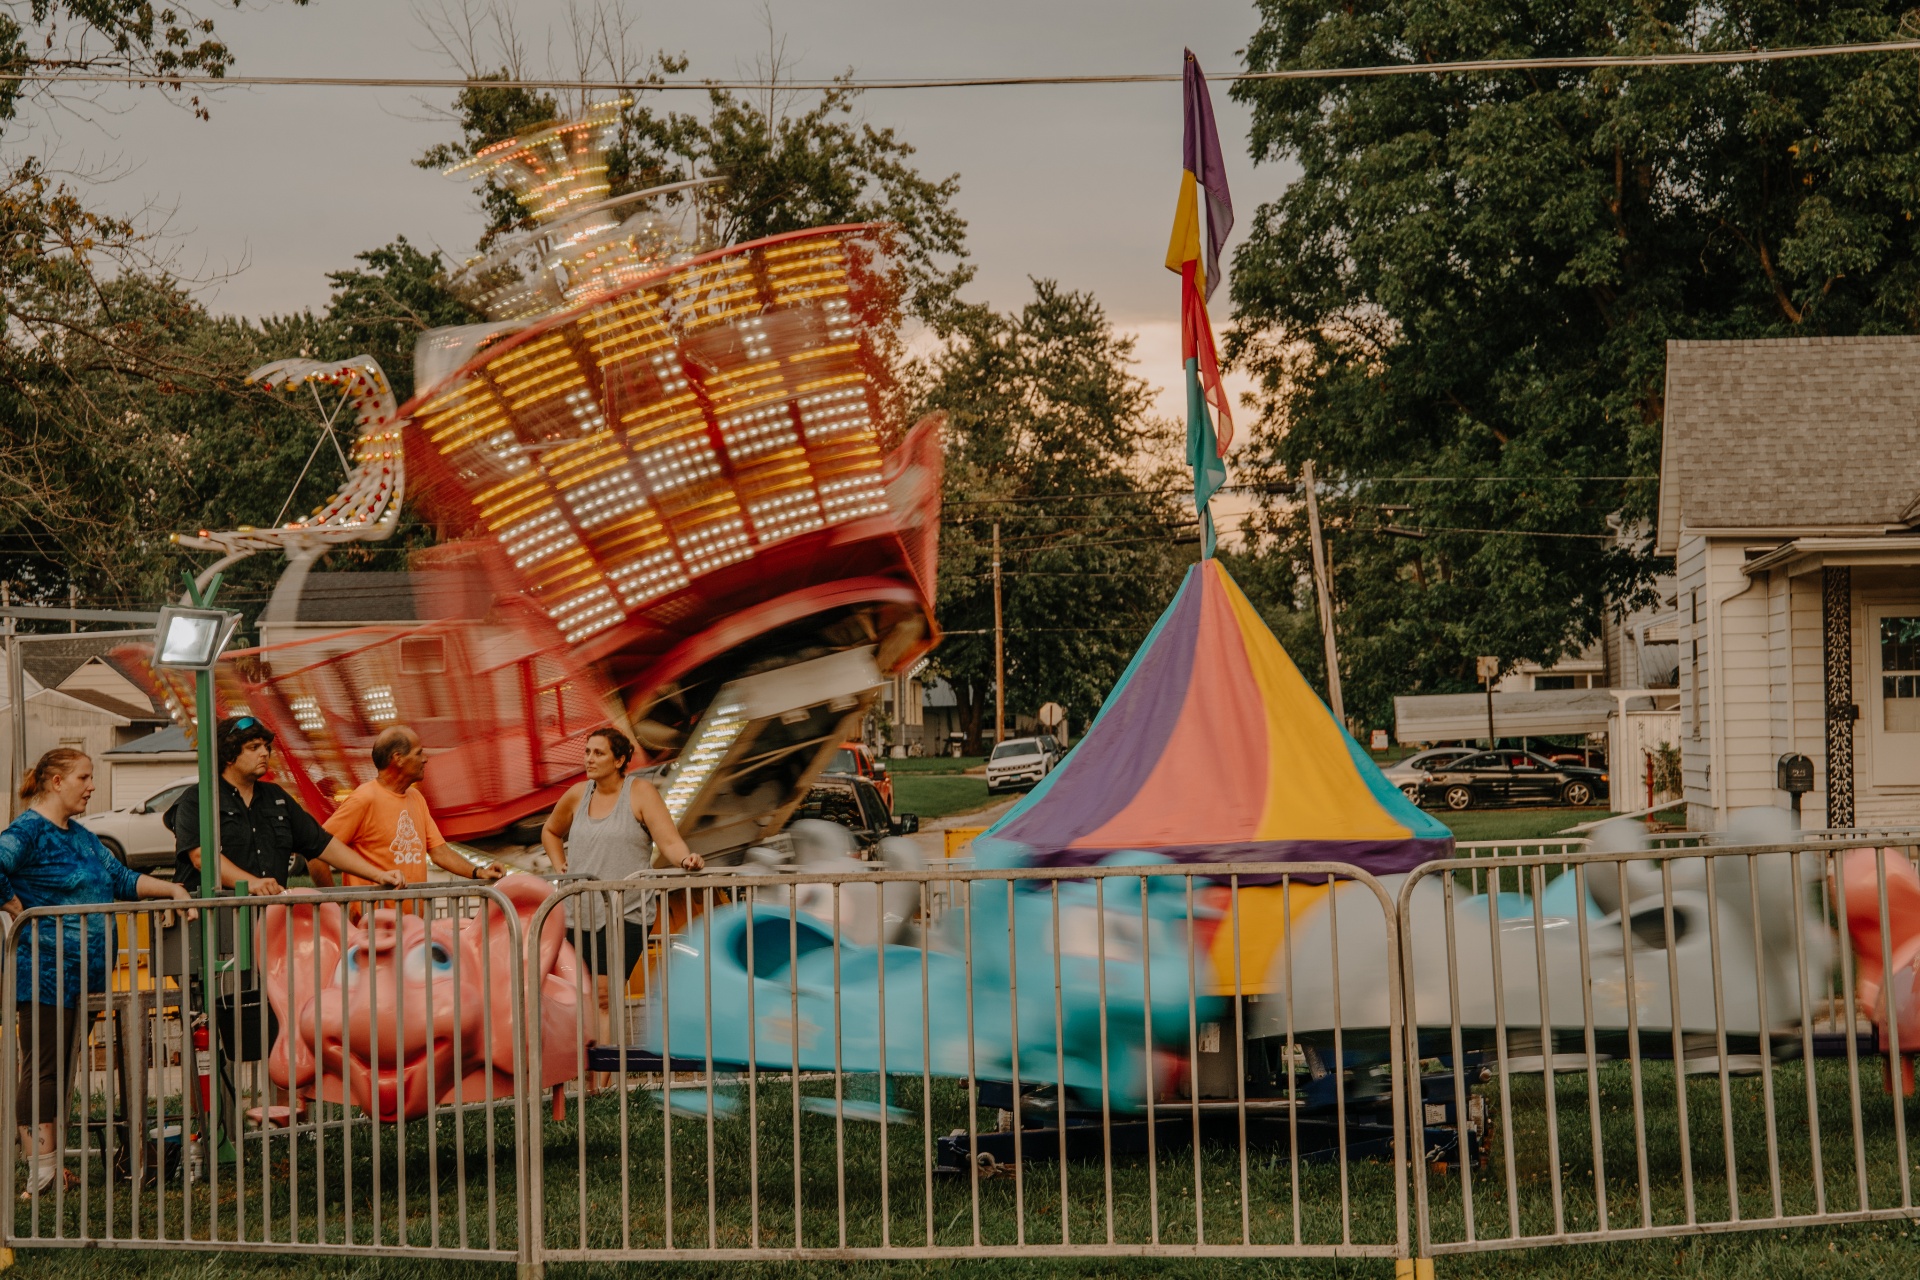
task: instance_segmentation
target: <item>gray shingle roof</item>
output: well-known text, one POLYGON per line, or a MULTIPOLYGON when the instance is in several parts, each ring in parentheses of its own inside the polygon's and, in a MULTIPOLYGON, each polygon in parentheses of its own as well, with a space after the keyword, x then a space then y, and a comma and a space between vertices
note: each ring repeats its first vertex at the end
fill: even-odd
POLYGON ((1907 523, 1920 496, 1920 336, 1676 342, 1668 343, 1658 546, 1673 549, 1681 526, 1723 529, 1878 529, 1907 523))
POLYGON ((94 637, 82 633, 70 638, 39 640, 21 645, 23 669, 48 688, 54 688, 93 657, 105 657, 109 651, 126 643, 126 637, 94 637))
POLYGON ((410 576, 407 572, 370 572, 311 573, 306 579, 299 601, 298 622, 357 624, 416 620, 417 616, 410 576))

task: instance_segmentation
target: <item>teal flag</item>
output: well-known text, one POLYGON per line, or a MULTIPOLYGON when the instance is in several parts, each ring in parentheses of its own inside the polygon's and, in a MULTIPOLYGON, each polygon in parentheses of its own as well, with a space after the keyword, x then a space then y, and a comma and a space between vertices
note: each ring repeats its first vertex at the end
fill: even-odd
POLYGON ((1203 559, 1210 559, 1215 555, 1216 537, 1209 505, 1210 498, 1224 483, 1227 472, 1219 454, 1213 425, 1202 386, 1197 356, 1185 360, 1188 411, 1187 432, 1187 459, 1193 470, 1195 504, 1202 528, 1203 559))

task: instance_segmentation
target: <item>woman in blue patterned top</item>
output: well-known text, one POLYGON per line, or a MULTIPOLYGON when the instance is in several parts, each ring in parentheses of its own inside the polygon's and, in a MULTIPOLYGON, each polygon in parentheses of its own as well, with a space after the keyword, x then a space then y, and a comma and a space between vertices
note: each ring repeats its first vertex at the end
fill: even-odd
MULTIPOLYGON (((34 929, 18 936, 17 1030, 22 1057, 15 1109, 22 1149, 34 1151, 25 1196, 46 1189, 61 1171, 56 1139, 79 1043, 79 1026, 88 1019, 82 993, 105 991, 109 966, 110 917, 102 914, 37 919, 34 929)), ((192 900, 184 887, 135 873, 110 855, 93 832, 71 820, 84 813, 95 788, 90 757, 69 747, 45 753, 24 778, 19 796, 30 805, 0 836, 0 908, 16 919, 24 909, 143 898, 192 900)))

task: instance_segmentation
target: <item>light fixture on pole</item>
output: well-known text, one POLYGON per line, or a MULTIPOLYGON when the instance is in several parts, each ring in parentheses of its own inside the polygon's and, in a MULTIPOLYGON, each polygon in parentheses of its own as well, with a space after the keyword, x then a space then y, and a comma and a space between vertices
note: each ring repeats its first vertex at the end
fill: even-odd
MULTIPOLYGON (((215 701, 212 672, 240 620, 238 615, 210 607, 221 583, 217 573, 203 594, 189 572, 185 577, 191 606, 164 606, 155 627, 154 667, 195 672, 195 743, 198 767, 199 841, 201 853, 200 896, 211 899, 217 893, 221 860, 218 826, 219 802, 216 787, 215 701)), ((213 1005, 217 930, 210 917, 201 923, 202 989, 209 1011, 213 1005)), ((216 1097, 207 1118, 210 1158, 226 1161, 234 1158, 230 1141, 222 1131, 222 1105, 216 1097)), ((209 1052, 217 1055, 218 1018, 208 1018, 209 1052)))
POLYGON ((162 609, 156 628, 156 643, 153 664, 157 667, 210 673, 235 630, 240 615, 213 609, 169 606, 162 609))

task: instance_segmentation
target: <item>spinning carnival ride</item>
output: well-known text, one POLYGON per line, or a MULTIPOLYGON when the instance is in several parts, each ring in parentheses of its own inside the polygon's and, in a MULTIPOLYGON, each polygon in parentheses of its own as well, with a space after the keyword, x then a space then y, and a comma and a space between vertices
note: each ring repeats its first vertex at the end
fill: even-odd
MULTIPOLYGON (((262 622, 294 617, 307 569, 333 545, 390 537, 408 497, 437 525, 442 541, 410 561, 415 624, 360 628, 234 653, 219 678, 223 714, 244 707, 275 729, 304 802, 322 814, 371 771, 366 748, 386 725, 403 722, 421 734, 436 760, 422 786, 448 836, 483 836, 547 809, 579 774, 583 732, 611 720, 655 755, 681 754, 667 800, 694 850, 724 859, 781 825, 828 754, 874 703, 882 683, 932 647, 940 467, 937 420, 903 434, 888 414, 899 295, 888 229, 873 224, 822 228, 714 248, 706 180, 609 199, 605 159, 621 103, 591 113, 490 147, 454 173, 490 177, 517 194, 537 226, 465 266, 452 281, 489 322, 426 333, 415 352, 418 395, 400 407, 374 360, 276 362, 253 375, 265 387, 331 389, 359 427, 347 484, 308 520, 178 538, 183 545, 221 553, 214 569, 263 549, 285 550, 291 563, 262 622), (758 677, 753 708, 712 705, 718 690, 758 677)), ((191 721, 185 684, 166 689, 177 716, 191 721)))

